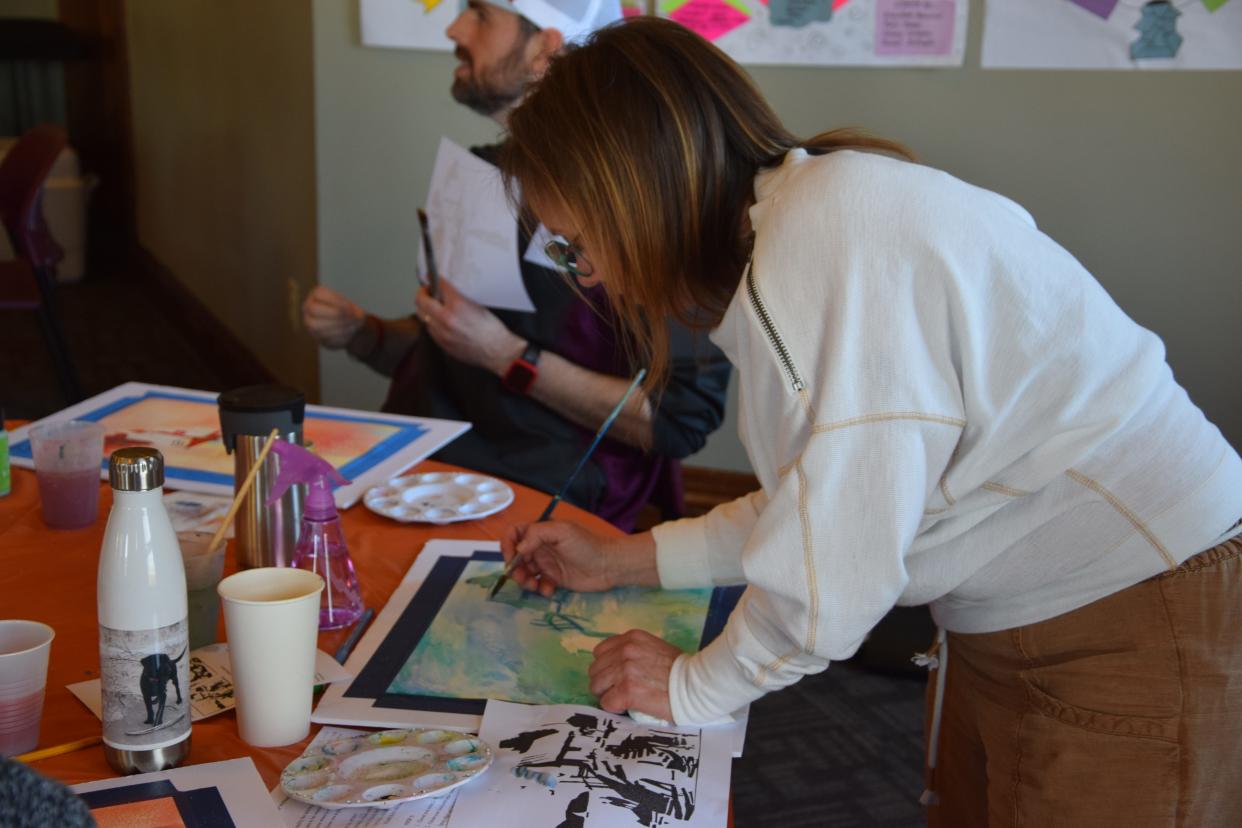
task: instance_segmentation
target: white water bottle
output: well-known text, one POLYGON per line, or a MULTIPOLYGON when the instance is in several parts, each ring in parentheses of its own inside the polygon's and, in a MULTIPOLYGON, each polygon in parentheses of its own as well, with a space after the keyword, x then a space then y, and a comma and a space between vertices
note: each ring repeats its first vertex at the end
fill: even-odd
POLYGON ((126 774, 157 771, 178 766, 189 753, 191 729, 186 581, 178 540, 162 501, 164 473, 162 454, 151 447, 120 448, 110 456, 109 474, 114 496, 100 556, 97 585, 104 751, 107 761, 116 772, 126 774))

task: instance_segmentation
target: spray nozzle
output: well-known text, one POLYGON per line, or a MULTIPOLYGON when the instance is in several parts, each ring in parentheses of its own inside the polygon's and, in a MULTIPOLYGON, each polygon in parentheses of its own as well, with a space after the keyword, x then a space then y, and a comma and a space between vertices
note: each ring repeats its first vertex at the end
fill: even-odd
POLYGON ((291 485, 302 483, 308 484, 308 492, 305 507, 305 516, 321 520, 333 517, 336 513, 335 502, 332 496, 332 488, 350 483, 332 465, 302 446, 278 438, 273 441, 271 451, 279 456, 278 472, 271 494, 267 500, 267 505, 272 505, 281 498, 291 485))

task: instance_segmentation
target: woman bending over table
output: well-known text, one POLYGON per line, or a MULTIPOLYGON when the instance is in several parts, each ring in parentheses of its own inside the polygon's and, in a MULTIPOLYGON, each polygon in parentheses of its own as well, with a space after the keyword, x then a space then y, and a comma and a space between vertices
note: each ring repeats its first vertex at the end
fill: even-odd
POLYGON ((644 18, 606 29, 558 60, 513 116, 501 167, 545 225, 562 238, 561 265, 584 285, 602 283, 659 377, 668 371, 662 319, 704 325, 740 372, 740 434, 762 489, 708 514, 626 538, 604 538, 556 521, 514 528, 502 544, 507 558, 522 556, 514 577, 527 588, 598 590, 631 583, 677 588, 740 583, 749 585, 720 638, 693 656, 635 630, 597 647, 590 687, 609 711, 633 709, 680 723, 706 723, 850 655, 892 606, 928 604, 942 632, 938 668, 931 683, 929 818, 933 825, 1033 824, 1242 825, 1242 539, 1242 460, 1173 379, 1160 339, 1128 318, 1085 269, 1014 202, 909 160, 898 144, 840 129, 801 141, 786 130, 740 68, 700 37, 669 21, 644 18))

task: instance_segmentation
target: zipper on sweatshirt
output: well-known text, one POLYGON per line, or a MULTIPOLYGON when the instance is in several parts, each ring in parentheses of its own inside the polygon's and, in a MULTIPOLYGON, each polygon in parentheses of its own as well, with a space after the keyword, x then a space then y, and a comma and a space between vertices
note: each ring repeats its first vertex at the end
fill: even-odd
POLYGON ((759 293, 755 282, 753 269, 747 268, 747 293, 756 314, 763 329, 778 357, 792 385, 793 390, 801 392, 805 385, 793 362, 785 345, 776 329, 759 293))

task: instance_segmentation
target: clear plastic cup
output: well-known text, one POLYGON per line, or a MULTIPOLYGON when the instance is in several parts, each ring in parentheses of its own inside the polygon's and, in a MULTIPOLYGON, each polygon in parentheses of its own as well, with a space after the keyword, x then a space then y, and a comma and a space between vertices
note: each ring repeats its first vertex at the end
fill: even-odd
POLYGON ((54 529, 75 529, 91 525, 97 518, 103 447, 104 428, 100 423, 75 420, 34 427, 29 434, 45 524, 54 529))
POLYGON ((214 552, 208 555, 208 546, 214 533, 186 531, 177 533, 186 575, 189 631, 189 644, 191 651, 216 642, 220 605, 220 599, 216 588, 222 576, 227 543, 223 539, 214 552))
POLYGON ((30 751, 37 747, 51 643, 55 633, 51 627, 40 622, 25 620, 0 620, 0 757, 10 757, 30 751))

